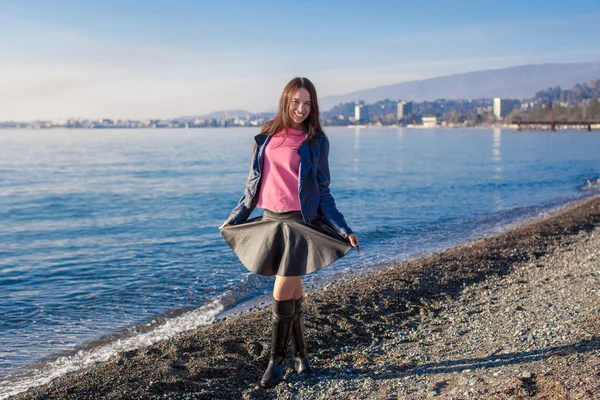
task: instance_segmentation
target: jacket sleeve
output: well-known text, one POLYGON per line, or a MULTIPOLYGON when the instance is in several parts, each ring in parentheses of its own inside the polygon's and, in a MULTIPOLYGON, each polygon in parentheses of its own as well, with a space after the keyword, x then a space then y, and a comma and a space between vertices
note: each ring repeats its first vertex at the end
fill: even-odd
POLYGON ((244 194, 238 203, 239 204, 235 207, 226 221, 230 225, 236 225, 241 223, 247 220, 252 212, 254 207, 250 207, 246 206, 246 194, 244 194))
POLYGON ((247 220, 256 206, 257 202, 257 196, 250 192, 250 189, 254 181, 259 178, 253 168, 255 163, 258 162, 258 146, 254 150, 249 169, 249 172, 243 196, 241 198, 238 203, 229 216, 226 221, 230 225, 236 225, 242 223, 247 220))
POLYGON ((327 138, 323 138, 318 163, 317 173, 316 174, 319 187, 320 197, 319 209, 322 216, 326 223, 341 235, 342 237, 346 238, 353 232, 347 224, 343 216, 338 210, 330 190, 330 175, 328 159, 329 151, 329 142, 327 138))

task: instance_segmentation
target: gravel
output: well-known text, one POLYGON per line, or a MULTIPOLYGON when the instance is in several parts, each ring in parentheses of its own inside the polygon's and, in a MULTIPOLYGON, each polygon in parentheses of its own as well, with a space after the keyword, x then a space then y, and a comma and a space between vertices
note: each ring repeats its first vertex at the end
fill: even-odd
POLYGON ((305 315, 310 357, 319 376, 311 379, 301 379, 289 369, 283 382, 272 389, 263 389, 257 384, 268 361, 270 329, 268 309, 221 321, 146 348, 122 354, 111 360, 54 380, 49 384, 14 396, 18 399, 168 398, 187 399, 480 399, 587 399, 600 398, 600 213, 600 196, 582 201, 554 214, 522 225, 508 232, 414 260, 390 265, 382 270, 336 283, 305 296, 305 315))

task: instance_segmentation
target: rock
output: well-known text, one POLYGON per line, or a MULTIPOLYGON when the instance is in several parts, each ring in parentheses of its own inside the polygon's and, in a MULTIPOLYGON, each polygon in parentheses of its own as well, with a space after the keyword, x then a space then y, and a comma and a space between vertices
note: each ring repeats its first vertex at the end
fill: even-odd
POLYGON ((147 355, 155 355, 162 354, 162 351, 159 349, 154 347, 150 347, 145 353, 147 355))
POLYGON ((476 377, 469 379, 469 384, 470 386, 474 386, 481 381, 480 380, 480 379, 476 377))
POLYGON ((529 371, 526 371, 521 374, 521 379, 531 379, 533 377, 533 373, 529 371))
POLYGON ((136 355, 136 351, 135 350, 131 350, 124 353, 123 352, 123 357, 128 358, 128 359, 132 358, 136 355))
POLYGON ((173 368, 178 369, 184 369, 186 368, 186 364, 179 360, 175 360, 169 365, 173 368))

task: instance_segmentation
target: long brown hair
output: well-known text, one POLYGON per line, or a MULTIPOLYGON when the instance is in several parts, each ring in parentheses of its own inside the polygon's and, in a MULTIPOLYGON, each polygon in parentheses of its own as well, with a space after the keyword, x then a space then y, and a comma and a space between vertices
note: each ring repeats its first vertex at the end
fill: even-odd
POLYGON ((302 124, 303 129, 307 135, 305 140, 308 141, 320 134, 324 133, 320 120, 320 116, 316 90, 312 82, 308 79, 304 77, 297 77, 288 82, 283 91, 280 98, 279 105, 277 113, 273 119, 264 124, 261 130, 261 134, 270 136, 277 132, 292 128, 293 123, 289 113, 290 105, 293 97, 298 90, 302 88, 306 89, 310 93, 311 109, 309 115, 302 124))

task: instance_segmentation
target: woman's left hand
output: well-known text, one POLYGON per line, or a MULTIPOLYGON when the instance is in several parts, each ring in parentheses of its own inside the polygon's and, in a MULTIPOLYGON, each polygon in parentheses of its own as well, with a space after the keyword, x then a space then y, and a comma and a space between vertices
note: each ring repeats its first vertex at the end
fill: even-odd
POLYGON ((359 242, 358 237, 357 235, 353 233, 348 236, 351 246, 357 249, 358 253, 360 253, 360 246, 359 242))

